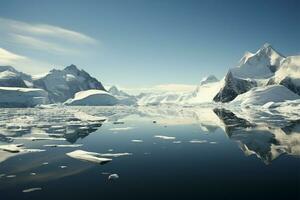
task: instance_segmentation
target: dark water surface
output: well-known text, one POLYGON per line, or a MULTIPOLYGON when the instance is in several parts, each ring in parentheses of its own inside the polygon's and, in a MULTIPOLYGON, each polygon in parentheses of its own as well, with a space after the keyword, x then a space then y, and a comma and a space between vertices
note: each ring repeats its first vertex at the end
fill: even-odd
MULTIPOLYGON (((24 133, 14 133, 10 136, 4 135, 5 125, 1 125, 3 134, 1 138, 1 144, 22 143, 27 147, 47 150, 43 152, 20 154, 16 153, 0 162, 0 192, 1 200, 24 199, 74 199, 202 199, 300 199, 300 123, 296 120, 286 122, 284 126, 276 126, 268 124, 255 124, 224 109, 204 109, 195 113, 171 109, 171 111, 149 112, 130 112, 126 115, 116 116, 117 110, 101 113, 109 118, 101 127, 93 128, 86 132, 76 132, 65 141, 56 141, 48 140, 42 141, 14 140, 14 137, 24 137, 36 130, 32 127, 24 133), (105 153, 132 153, 132 155, 118 157, 103 165, 77 160, 65 154, 78 149, 92 152, 105 153), (76 148, 44 147, 45 144, 69 144, 71 143, 84 145, 76 148), (117 173, 120 177, 115 180, 107 180, 110 173, 117 173), (173 140, 169 140, 153 137, 157 135, 177 137, 173 140), (41 190, 25 193, 21 191, 31 188, 41 188, 41 190), (124 124, 114 124, 116 120, 124 122, 124 124), (131 140, 141 140, 144 142, 136 143, 131 140), (9 174, 16 177, 9 178, 9 174), (194 140, 199 143, 190 143, 194 140)), ((6 119, 15 115, 6 109, 6 119)), ((61 120, 58 116, 58 121, 50 120, 52 124, 58 125, 61 120)), ((28 112, 19 115, 29 116, 28 112)), ((32 115, 36 115, 39 111, 34 111, 32 115)))

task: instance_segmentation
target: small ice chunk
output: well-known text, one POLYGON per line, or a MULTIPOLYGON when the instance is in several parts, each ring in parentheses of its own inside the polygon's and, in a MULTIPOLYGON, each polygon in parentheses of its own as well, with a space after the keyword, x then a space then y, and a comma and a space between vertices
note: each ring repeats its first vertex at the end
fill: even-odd
POLYGON ((63 169, 67 168, 67 166, 60 166, 61 169, 63 169))
POLYGON ((202 144, 203 143, 207 143, 207 140, 191 140, 190 143, 197 143, 202 144))
POLYGON ((117 174, 112 174, 108 176, 108 180, 115 180, 119 178, 119 175, 117 174))
POLYGON ((212 144, 217 144, 217 142, 213 141, 208 143, 212 144))
POLYGON ((25 189, 21 192, 26 193, 42 190, 42 188, 37 187, 39 188, 33 188, 25 189))
POLYGON ((160 135, 156 135, 153 137, 162 139, 167 140, 175 140, 176 138, 177 137, 168 136, 160 135))
POLYGON ((173 143, 178 144, 182 143, 180 142, 182 141, 173 141, 173 143))
POLYGON ((46 140, 60 141, 64 141, 66 140, 65 138, 61 138, 47 137, 10 137, 11 139, 18 140, 29 140, 33 141, 46 140))
POLYGON ((120 121, 117 121, 113 122, 113 124, 124 124, 124 122, 120 121))
POLYGON ((49 163, 48 162, 44 162, 44 163, 41 164, 43 165, 48 165, 49 163))
POLYGON ((35 176, 37 174, 33 172, 31 173, 30 174, 30 175, 35 176))
POLYGON ((111 131, 124 131, 133 129, 133 127, 120 127, 118 128, 114 128, 108 129, 111 131))
POLYGON ((70 147, 71 148, 80 147, 83 145, 81 144, 72 144, 66 145, 52 144, 47 144, 42 146, 47 147, 70 147))
POLYGON ((10 144, 8 145, 0 145, 0 150, 6 151, 12 153, 17 153, 21 151, 23 149, 19 148, 23 146, 23 144, 10 144))
POLYGON ((15 175, 8 175, 5 177, 10 178, 15 178, 17 176, 15 175))
POLYGON ((133 141, 131 142, 138 143, 142 143, 143 141, 144 140, 135 139, 130 141, 133 141))
POLYGON ((115 150, 112 149, 108 149, 108 152, 113 152, 115 150))
POLYGON ((102 117, 90 115, 84 112, 76 112, 74 113, 74 117, 75 117, 81 120, 82 121, 87 121, 98 122, 102 122, 106 121, 106 118, 104 117, 102 117))
POLYGON ((116 157, 125 156, 132 155, 132 153, 107 153, 103 154, 98 154, 99 156, 106 157, 116 157))

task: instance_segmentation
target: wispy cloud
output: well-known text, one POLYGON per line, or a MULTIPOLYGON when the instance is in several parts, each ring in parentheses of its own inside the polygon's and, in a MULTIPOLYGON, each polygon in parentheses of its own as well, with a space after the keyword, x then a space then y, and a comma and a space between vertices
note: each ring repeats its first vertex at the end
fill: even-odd
POLYGON ((0 37, 2 38, 2 42, 5 42, 9 44, 18 45, 23 48, 29 48, 35 50, 40 50, 44 51, 48 53, 61 54, 75 54, 81 51, 77 50, 87 47, 87 49, 91 49, 91 46, 95 46, 99 42, 95 39, 82 33, 60 27, 46 24, 36 24, 23 22, 4 18, 0 18, 0 37))
POLYGON ((30 46, 35 49, 42 50, 49 52, 53 52, 69 54, 75 53, 79 52, 75 49, 67 48, 63 46, 56 43, 50 42, 45 41, 34 37, 16 34, 11 34, 12 37, 15 42, 26 45, 30 46))
POLYGON ((0 26, 3 29, 9 30, 11 32, 16 32, 30 34, 40 36, 47 36, 56 38, 60 38, 66 40, 77 43, 94 44, 98 41, 93 38, 82 33, 59 27, 46 24, 33 24, 4 18, 0 18, 0 26))
POLYGON ((31 59, 25 56, 20 55, 12 52, 0 47, 0 65, 10 65, 16 67, 17 70, 31 74, 37 74, 44 73, 48 71, 49 71, 51 65, 48 63, 42 62, 37 60, 31 59))
POLYGON ((0 49, 0 63, 7 64, 17 61, 22 60, 28 59, 26 57, 13 53, 5 49, 1 48, 0 49))

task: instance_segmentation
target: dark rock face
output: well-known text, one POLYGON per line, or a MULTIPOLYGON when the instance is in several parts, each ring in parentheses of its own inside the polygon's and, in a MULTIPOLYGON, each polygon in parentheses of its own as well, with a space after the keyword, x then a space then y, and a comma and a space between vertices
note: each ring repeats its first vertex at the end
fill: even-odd
POLYGON ((238 95, 246 92, 252 88, 257 86, 257 84, 255 81, 242 79, 234 77, 230 71, 229 71, 225 78, 225 84, 213 99, 216 102, 228 102, 233 100, 238 95))
POLYGON ((0 66, 0 87, 22 87, 26 88, 29 87, 25 84, 24 80, 26 80, 30 82, 31 78, 29 75, 23 73, 18 71, 12 67, 10 66, 0 66))
MULTIPOLYGON (((280 85, 282 85, 289 89, 295 93, 299 95, 300 95, 300 86, 297 86, 297 85, 293 83, 293 79, 292 78, 287 76, 288 77, 286 77, 279 82, 280 85)), ((278 84, 278 83, 275 82, 274 78, 270 78, 267 84, 267 85, 271 85, 278 84)))
POLYGON ((62 70, 57 70, 55 69, 50 71, 50 73, 43 77, 39 79, 33 81, 34 87, 41 88, 45 90, 49 93, 49 98, 51 102, 63 102, 70 98, 74 97, 75 93, 85 90, 94 89, 102 90, 106 91, 102 84, 95 78, 90 76, 88 73, 83 70, 79 70, 75 65, 71 65, 62 70))
POLYGON ((300 95, 300 86, 295 85, 292 80, 293 79, 289 77, 285 77, 279 84, 280 84, 286 87, 295 93, 299 95, 300 95))

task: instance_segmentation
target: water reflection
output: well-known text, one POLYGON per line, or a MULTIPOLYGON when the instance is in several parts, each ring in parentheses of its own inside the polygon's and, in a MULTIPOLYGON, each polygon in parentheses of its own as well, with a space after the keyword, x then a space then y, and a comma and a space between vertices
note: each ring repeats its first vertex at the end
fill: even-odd
POLYGON ((235 114, 228 110, 222 109, 214 109, 214 111, 217 115, 224 123, 224 129, 229 138, 238 142, 241 149, 248 155, 254 154, 268 164, 279 156, 283 154, 288 154, 296 156, 300 156, 300 121, 298 120, 288 121, 286 126, 280 127, 268 126, 268 124, 261 125, 252 123, 244 119, 237 117, 235 114))
MULTIPOLYGON (((292 119, 280 113, 250 111, 237 113, 223 108, 213 108, 212 106, 198 107, 162 106, 147 106, 144 107, 62 107, 15 109, 0 109, 0 141, 3 143, 27 143, 26 139, 35 140, 50 140, 62 139, 69 143, 76 143, 79 139, 83 139, 99 129, 105 120, 100 116, 105 116, 109 122, 122 121, 130 119, 137 124, 141 121, 156 121, 161 125, 167 126, 180 125, 195 125, 199 127, 202 133, 212 133, 221 128, 230 139, 237 142, 241 150, 247 155, 255 155, 267 164, 282 154, 286 154, 296 156, 300 156, 300 121, 298 115, 292 119)), ((10 153, 0 151, 0 161, 4 161, 14 155, 10 153)), ((117 126, 123 126, 122 124, 117 126)))

